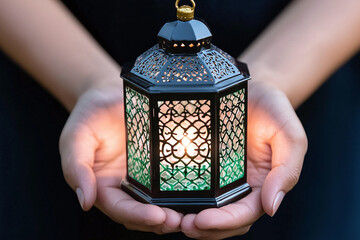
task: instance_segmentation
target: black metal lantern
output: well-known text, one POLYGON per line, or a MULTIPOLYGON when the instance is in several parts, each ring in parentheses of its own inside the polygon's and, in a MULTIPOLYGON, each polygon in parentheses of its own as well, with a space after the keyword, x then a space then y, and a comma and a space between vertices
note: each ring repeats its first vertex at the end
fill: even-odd
POLYGON ((122 189, 139 201, 172 208, 184 212, 197 212, 208 207, 219 207, 245 196, 252 190, 246 181, 246 137, 247 115, 247 82, 250 78, 247 66, 211 44, 212 36, 206 24, 193 18, 195 5, 178 7, 178 0, 176 2, 178 20, 164 25, 158 35, 158 44, 139 56, 131 67, 124 67, 121 75, 124 80, 125 113, 127 132, 127 178, 122 184, 122 189))

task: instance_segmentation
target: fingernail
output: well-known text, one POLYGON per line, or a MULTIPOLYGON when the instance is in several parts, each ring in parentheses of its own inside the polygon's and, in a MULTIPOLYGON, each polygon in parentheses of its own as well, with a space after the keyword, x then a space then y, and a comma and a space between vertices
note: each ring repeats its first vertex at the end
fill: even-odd
POLYGON ((83 192, 80 188, 76 188, 76 192, 78 199, 78 200, 80 204, 82 209, 84 209, 84 197, 83 192))
POLYGON ((271 216, 273 217, 277 211, 285 195, 286 194, 282 191, 281 191, 279 192, 278 192, 275 198, 273 205, 272 215, 271 216))

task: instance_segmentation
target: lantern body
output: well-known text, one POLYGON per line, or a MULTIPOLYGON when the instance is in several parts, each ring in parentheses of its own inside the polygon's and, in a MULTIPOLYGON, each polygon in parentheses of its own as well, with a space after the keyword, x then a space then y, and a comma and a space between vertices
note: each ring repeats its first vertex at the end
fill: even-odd
POLYGON ((205 24, 197 20, 186 22, 178 21, 165 24, 158 36, 159 43, 137 58, 135 63, 124 67, 121 75, 124 80, 125 112, 127 135, 127 177, 121 187, 137 200, 175 209, 184 212, 197 212, 208 207, 219 207, 246 196, 251 190, 246 181, 246 136, 247 114, 247 82, 250 78, 246 64, 237 61, 229 55, 211 44, 211 34, 205 24))

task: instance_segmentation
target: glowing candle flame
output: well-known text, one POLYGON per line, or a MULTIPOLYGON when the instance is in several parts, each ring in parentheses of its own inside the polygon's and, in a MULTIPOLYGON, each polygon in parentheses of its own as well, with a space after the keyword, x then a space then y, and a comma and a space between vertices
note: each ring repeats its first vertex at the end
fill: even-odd
POLYGON ((189 154, 187 155, 194 156, 196 153, 195 148, 193 144, 189 145, 185 148, 187 153, 189 154))
POLYGON ((185 136, 184 136, 181 141, 184 147, 186 148, 190 145, 191 141, 185 136))

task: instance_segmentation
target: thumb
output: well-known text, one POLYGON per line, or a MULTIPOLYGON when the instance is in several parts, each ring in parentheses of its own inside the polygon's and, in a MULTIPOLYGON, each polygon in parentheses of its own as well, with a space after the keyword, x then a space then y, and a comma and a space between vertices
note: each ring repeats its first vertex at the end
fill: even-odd
POLYGON ((66 181, 76 193, 80 204, 83 210, 87 211, 94 205, 96 198, 96 178, 92 168, 97 143, 93 136, 84 130, 75 130, 69 131, 66 125, 60 138, 60 151, 63 173, 66 181))
POLYGON ((268 215, 274 216, 280 205, 286 193, 292 189, 295 186, 299 179, 305 154, 307 149, 307 141, 305 133, 300 124, 299 131, 295 132, 293 127, 290 135, 280 131, 273 138, 271 143, 272 155, 272 169, 267 176, 264 182, 261 195, 263 208, 268 215))

